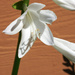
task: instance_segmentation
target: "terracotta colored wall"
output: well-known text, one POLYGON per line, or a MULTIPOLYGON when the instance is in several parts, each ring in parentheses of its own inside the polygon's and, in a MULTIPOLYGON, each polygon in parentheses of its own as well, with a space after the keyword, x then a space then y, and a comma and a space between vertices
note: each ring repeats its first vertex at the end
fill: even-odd
MULTIPOLYGON (((52 47, 44 45, 41 41, 37 39, 37 40, 33 46, 30 50, 26 55, 26 56, 23 57, 21 61, 18 75, 69 75, 69 73, 67 73, 67 69, 68 69, 70 73, 71 69, 72 71, 71 67, 68 67, 63 64, 64 63, 65 63, 63 59, 63 56, 56 50, 52 47)), ((0 75, 11 75, 13 64, 15 56, 17 42, 18 34, 12 36, 8 35, 4 35, 6 34, 2 33, 2 29, 3 31, 8 25, 10 23, 15 19, 20 16, 20 14, 21 12, 12 8, 12 4, 20 0, 0 0, 0 75)), ((30 3, 35 2, 40 2, 46 4, 46 7, 43 9, 49 9, 55 12, 58 18, 57 21, 56 21, 51 25, 49 25, 49 26, 52 31, 54 36, 65 39, 70 41, 75 42, 75 11, 72 11, 66 10, 62 8, 57 5, 51 0, 31 0, 30 3)))

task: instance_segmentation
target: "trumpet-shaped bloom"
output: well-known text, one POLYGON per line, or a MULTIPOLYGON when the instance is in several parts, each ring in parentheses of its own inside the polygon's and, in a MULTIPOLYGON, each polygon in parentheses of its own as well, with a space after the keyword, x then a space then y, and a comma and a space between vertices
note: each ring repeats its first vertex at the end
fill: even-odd
POLYGON ((75 0, 53 0, 55 3, 64 8, 70 10, 75 10, 75 0))
POLYGON ((73 62, 74 64, 75 62, 75 43, 70 42, 65 40, 54 37, 54 46, 53 47, 67 58, 73 62))
POLYGON ((21 58, 28 52, 36 39, 38 37, 44 44, 49 45, 53 45, 54 41, 53 40, 53 36, 51 32, 51 31, 47 25, 48 24, 50 24, 57 19, 57 18, 54 12, 53 12, 49 10, 39 10, 45 7, 45 5, 40 3, 33 3, 28 6, 26 11, 18 18, 11 23, 3 32, 6 34, 12 35, 18 33, 20 31, 22 31, 21 41, 19 46, 18 53, 18 57, 21 58))

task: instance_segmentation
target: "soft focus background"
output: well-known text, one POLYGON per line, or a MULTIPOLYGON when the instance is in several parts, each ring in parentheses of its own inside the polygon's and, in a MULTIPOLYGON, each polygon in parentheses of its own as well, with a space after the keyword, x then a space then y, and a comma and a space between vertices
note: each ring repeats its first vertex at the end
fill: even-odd
MULTIPOLYGON (((30 50, 21 60, 20 66, 19 69, 18 75, 72 75, 72 67, 71 69, 70 64, 66 65, 67 61, 64 61, 63 58, 62 54, 60 54, 57 50, 56 51, 53 47, 44 45, 41 41, 37 39, 34 44, 30 50)), ((0 75, 11 75, 12 70, 15 56, 17 42, 18 38, 18 34, 14 35, 6 35, 3 33, 2 32, 11 22, 21 15, 21 11, 13 9, 11 5, 20 0, 0 0, 0 75)), ((57 5, 51 0, 30 0, 30 3, 37 2, 45 4, 47 6, 43 9, 48 9, 54 11, 56 14, 58 18, 52 25, 49 25, 50 28, 53 33, 54 36, 57 37, 68 40, 68 41, 75 42, 75 11, 70 11, 62 8, 57 5)))

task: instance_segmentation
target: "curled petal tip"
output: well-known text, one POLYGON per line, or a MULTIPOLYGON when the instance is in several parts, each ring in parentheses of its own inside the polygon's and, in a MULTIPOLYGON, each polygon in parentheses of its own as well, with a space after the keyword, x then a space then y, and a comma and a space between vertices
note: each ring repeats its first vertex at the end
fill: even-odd
POLYGON ((40 20, 44 22, 44 23, 51 24, 53 23, 51 22, 54 22, 57 18, 56 14, 52 11, 48 10, 41 10, 38 12, 40 16, 40 20))
POLYGON ((7 34, 8 32, 6 29, 2 31, 3 33, 7 34))
POLYGON ((4 31, 3 29, 2 33, 6 33, 5 29, 4 31))
POLYGON ((33 3, 29 5, 28 8, 28 9, 36 11, 38 11, 43 8, 45 7, 45 5, 41 3, 33 3))
POLYGON ((4 33, 5 33, 5 30, 1 31, 4 33))

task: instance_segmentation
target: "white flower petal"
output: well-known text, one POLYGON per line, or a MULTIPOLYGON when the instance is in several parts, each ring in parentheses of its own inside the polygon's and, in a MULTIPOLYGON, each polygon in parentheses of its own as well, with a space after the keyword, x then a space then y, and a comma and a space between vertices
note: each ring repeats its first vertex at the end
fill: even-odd
POLYGON ((54 45, 53 36, 51 31, 47 25, 45 24, 44 23, 44 27, 42 23, 41 26, 37 26, 37 27, 40 31, 38 35, 38 37, 44 44, 49 45, 54 45))
POLYGON ((55 37, 56 40, 60 42, 66 46, 70 49, 74 51, 75 51, 75 43, 70 42, 63 39, 60 39, 55 37))
POLYGON ((25 12, 18 18, 11 23, 10 24, 3 32, 6 34, 12 35, 17 33, 22 29, 24 24, 23 19, 24 19, 26 15, 28 10, 25 12))
POLYGON ((18 57, 21 58, 29 51, 32 46, 34 42, 33 38, 32 38, 30 26, 25 29, 22 29, 22 35, 21 40, 18 51, 18 57))
POLYGON ((40 3, 33 3, 29 5, 28 8, 30 10, 37 11, 45 7, 45 5, 40 3))
POLYGON ((54 38, 54 46, 53 46, 56 50, 57 48, 57 52, 58 51, 63 54, 63 55, 74 63, 75 63, 75 44, 62 39, 56 38, 54 38))
POLYGON ((53 0, 55 3, 64 8, 70 10, 75 10, 75 0, 53 0))
POLYGON ((30 13, 31 15, 37 30, 38 35, 37 35, 40 40, 47 45, 53 45, 54 41, 53 43, 53 36, 48 26, 44 23, 39 20, 39 17, 37 13, 36 12, 32 12, 30 13))
POLYGON ((33 24, 33 20, 31 14, 29 13, 33 11, 28 11, 28 12, 24 19, 23 20, 24 25, 23 28, 27 28, 28 26, 33 25, 32 22, 33 24))
POLYGON ((47 10, 40 10, 39 13, 40 16, 40 20, 46 23, 50 24, 57 19, 57 17, 53 11, 47 10))
POLYGON ((17 33, 21 30, 23 26, 23 22, 19 19, 17 19, 11 23, 3 32, 6 34, 12 35, 17 33))

